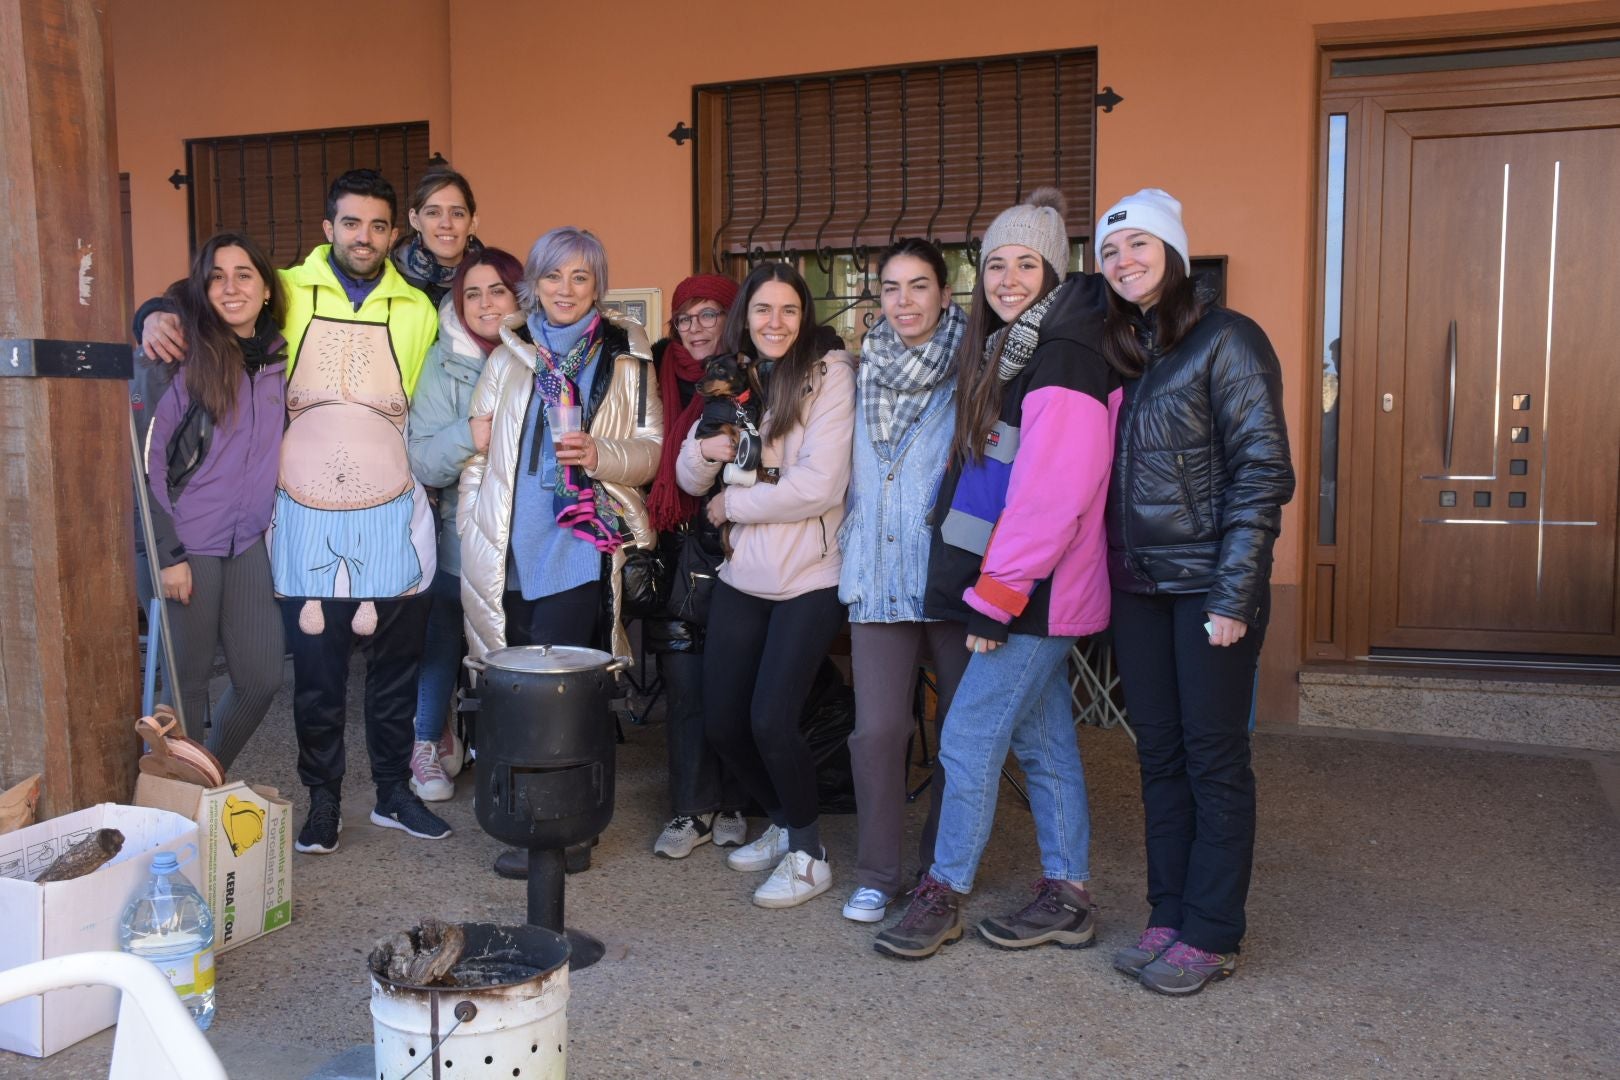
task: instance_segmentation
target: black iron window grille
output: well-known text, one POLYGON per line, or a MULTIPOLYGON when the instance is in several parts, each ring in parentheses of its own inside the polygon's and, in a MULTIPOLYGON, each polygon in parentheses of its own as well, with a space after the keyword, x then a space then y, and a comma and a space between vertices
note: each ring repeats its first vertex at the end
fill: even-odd
POLYGON ((863 329, 876 319, 876 254, 898 237, 927 236, 947 252, 954 293, 971 293, 983 233, 997 213, 1042 185, 1057 186, 1067 198, 1069 230, 1078 263, 1094 219, 1096 50, 1085 49, 1007 57, 954 60, 880 69, 700 86, 694 89, 698 133, 695 160, 696 232, 694 265, 737 274, 767 258, 800 264, 818 297, 818 316, 848 332, 863 329))
POLYGON ((327 188, 334 177, 351 168, 376 168, 393 184, 400 199, 399 225, 403 228, 405 207, 416 181, 431 162, 426 121, 376 126, 187 140, 187 166, 190 182, 190 239, 193 252, 212 233, 226 229, 240 232, 261 243, 274 266, 290 266, 302 259, 314 246, 326 242, 322 228, 327 188))

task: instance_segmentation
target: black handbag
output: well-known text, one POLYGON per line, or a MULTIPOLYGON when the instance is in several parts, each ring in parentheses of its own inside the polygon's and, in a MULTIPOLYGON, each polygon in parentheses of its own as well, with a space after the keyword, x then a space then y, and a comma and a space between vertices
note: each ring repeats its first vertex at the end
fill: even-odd
POLYGON ((665 617, 668 611, 675 572, 675 568, 665 552, 658 547, 648 548, 628 548, 621 570, 621 612, 624 619, 644 619, 665 617))
POLYGON ((721 551, 711 551, 700 531, 693 529, 682 534, 669 601, 669 612, 675 618, 700 626, 706 625, 712 596, 718 577, 718 569, 724 557, 721 551))
POLYGON ((166 450, 166 481, 171 502, 179 496, 206 458, 211 446, 214 428, 213 419, 199 400, 193 400, 169 440, 166 450))

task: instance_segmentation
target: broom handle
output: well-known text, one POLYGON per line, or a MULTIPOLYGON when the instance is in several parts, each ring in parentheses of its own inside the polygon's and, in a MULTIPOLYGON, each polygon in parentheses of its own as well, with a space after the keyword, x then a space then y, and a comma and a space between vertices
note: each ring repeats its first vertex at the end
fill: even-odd
POLYGON ((182 697, 176 682, 176 668, 166 600, 163 593, 157 549, 149 499, 144 456, 133 410, 129 415, 129 432, 132 455, 132 467, 137 505, 148 559, 148 567, 153 594, 159 600, 158 609, 159 632, 165 676, 181 731, 188 732, 182 697))

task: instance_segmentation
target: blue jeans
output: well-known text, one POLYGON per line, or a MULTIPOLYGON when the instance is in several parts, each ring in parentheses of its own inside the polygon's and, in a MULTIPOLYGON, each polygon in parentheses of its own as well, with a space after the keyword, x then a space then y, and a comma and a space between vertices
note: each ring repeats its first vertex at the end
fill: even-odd
POLYGON ((941 734, 939 757, 947 778, 931 875, 958 893, 969 893, 993 824, 1001 770, 1010 747, 1026 776, 1045 878, 1080 881, 1088 880, 1090 827, 1087 790, 1075 731, 1066 664, 1076 638, 1011 634, 1008 641, 993 651, 973 655, 957 690, 941 734))
POLYGON ((439 569, 428 592, 431 598, 418 685, 415 736, 416 741, 437 742, 442 735, 464 655, 463 614, 460 597, 461 578, 457 575, 439 569))

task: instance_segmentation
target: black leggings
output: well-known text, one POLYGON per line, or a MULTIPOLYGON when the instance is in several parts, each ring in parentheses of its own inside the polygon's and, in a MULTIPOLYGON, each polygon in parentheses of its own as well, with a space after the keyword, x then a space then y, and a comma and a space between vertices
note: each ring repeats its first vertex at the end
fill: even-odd
POLYGON ((736 590, 723 582, 717 582, 710 609, 704 655, 703 697, 708 739, 727 767, 753 799, 790 828, 804 828, 817 822, 818 812, 814 762, 800 728, 800 717, 817 671, 847 614, 833 586, 781 601, 765 600, 736 590))

